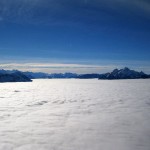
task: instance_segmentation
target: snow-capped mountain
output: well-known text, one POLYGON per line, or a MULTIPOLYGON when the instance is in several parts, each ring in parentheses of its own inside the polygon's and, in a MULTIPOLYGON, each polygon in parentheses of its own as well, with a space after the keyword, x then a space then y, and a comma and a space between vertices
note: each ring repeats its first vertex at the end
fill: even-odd
POLYGON ((130 70, 129 68, 125 67, 125 68, 118 70, 120 69, 114 69, 111 73, 101 74, 99 77, 99 79, 135 79, 146 78, 150 78, 150 75, 148 75, 141 71, 142 72, 133 71, 135 70, 130 70))

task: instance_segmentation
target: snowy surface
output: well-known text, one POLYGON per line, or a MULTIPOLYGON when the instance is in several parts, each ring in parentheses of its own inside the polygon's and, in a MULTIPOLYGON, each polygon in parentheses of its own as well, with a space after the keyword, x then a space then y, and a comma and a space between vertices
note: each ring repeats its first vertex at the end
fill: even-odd
POLYGON ((60 79, 44 79, 42 80, 35 80, 31 83, 1 83, 0 86, 0 150, 79 150, 150 150, 150 80, 120 80, 108 81, 100 80, 60 79))

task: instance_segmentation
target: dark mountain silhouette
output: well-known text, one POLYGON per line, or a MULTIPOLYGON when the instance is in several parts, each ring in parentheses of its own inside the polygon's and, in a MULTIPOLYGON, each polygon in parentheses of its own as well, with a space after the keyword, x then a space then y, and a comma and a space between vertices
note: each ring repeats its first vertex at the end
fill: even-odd
POLYGON ((28 77, 28 78, 33 79, 48 78, 50 78, 48 73, 38 72, 21 72, 28 77))
POLYGON ((92 79, 97 78, 102 80, 106 80, 123 79, 145 79, 150 78, 150 75, 146 74, 143 72, 142 71, 140 72, 132 70, 130 70, 130 69, 126 67, 122 69, 115 69, 111 72, 110 73, 98 74, 85 74, 67 73, 54 73, 50 74, 41 72, 23 72, 16 70, 8 71, 10 70, 0 70, 0 82, 26 82, 33 81, 30 79, 41 79, 39 78, 45 79, 43 78, 48 79, 58 78, 67 79, 71 78, 84 79, 92 79))
POLYGON ((44 78, 70 78, 87 79, 95 79, 93 78, 104 79, 110 80, 117 79, 143 79, 150 78, 150 75, 148 75, 141 71, 141 72, 136 71, 132 70, 128 69, 130 68, 125 67, 125 68, 118 70, 120 69, 115 69, 111 72, 110 73, 98 74, 93 74, 95 73, 89 74, 83 74, 67 73, 53 73, 51 74, 39 72, 38 73, 28 72, 23 72, 25 75, 31 79, 44 78))
POLYGON ((99 78, 100 75, 98 74, 81 74, 83 75, 78 75, 78 77, 76 78, 83 79, 90 79, 99 78))
POLYGON ((0 82, 31 82, 32 80, 26 76, 21 72, 16 70, 9 71, 5 70, 0 70, 0 82))
POLYGON ((49 78, 51 79, 52 78, 77 78, 78 75, 74 73, 63 73, 65 74, 61 73, 53 73, 51 74, 39 72, 24 72, 22 73, 31 79, 35 79, 46 78, 44 79, 49 78))
POLYGON ((143 79, 150 78, 150 75, 148 75, 141 71, 142 72, 133 71, 135 70, 130 70, 129 68, 125 67, 125 68, 118 70, 119 69, 115 69, 110 73, 108 73, 99 75, 99 79, 107 79, 111 80, 116 79, 143 79))

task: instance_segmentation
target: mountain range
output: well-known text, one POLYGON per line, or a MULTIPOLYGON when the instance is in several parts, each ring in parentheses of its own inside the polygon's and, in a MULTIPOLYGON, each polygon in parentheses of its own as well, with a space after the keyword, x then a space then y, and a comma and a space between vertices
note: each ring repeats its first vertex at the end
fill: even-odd
POLYGON ((99 75, 99 79, 107 79, 111 80, 116 79, 143 79, 150 78, 150 75, 146 74, 143 72, 142 71, 140 72, 132 70, 128 69, 130 68, 125 67, 125 68, 118 70, 120 69, 114 69, 112 72, 99 75))
POLYGON ((146 74, 143 72, 142 71, 140 72, 132 70, 126 67, 122 69, 115 69, 111 72, 106 73, 102 74, 93 73, 91 74, 84 74, 68 73, 55 73, 51 74, 39 72, 38 73, 32 72, 23 72, 26 76, 32 79, 43 78, 70 78, 87 79, 91 79, 95 78, 102 79, 106 79, 110 80, 115 79, 135 79, 150 78, 150 75, 146 74))
POLYGON ((95 73, 89 74, 85 74, 67 73, 54 73, 50 74, 41 72, 23 72, 16 70, 11 70, 13 71, 7 70, 0 70, 0 82, 29 82, 33 81, 30 79, 53 79, 58 78, 67 79, 71 78, 82 79, 92 79, 96 78, 102 80, 107 80, 124 79, 145 79, 150 78, 150 75, 146 74, 143 72, 142 71, 140 72, 132 70, 126 67, 122 69, 115 69, 111 72, 106 73, 102 74, 93 74, 95 73))

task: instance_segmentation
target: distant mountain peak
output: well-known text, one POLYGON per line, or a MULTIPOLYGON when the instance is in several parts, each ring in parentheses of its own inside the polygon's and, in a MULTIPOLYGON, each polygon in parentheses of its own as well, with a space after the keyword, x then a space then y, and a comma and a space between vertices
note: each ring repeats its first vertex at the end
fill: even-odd
POLYGON ((150 76, 141 71, 141 72, 136 71, 132 70, 127 67, 122 68, 124 69, 115 69, 110 73, 108 73, 100 75, 99 79, 135 79, 146 78, 150 78, 150 76))

